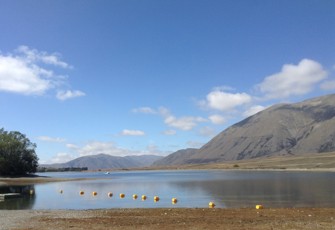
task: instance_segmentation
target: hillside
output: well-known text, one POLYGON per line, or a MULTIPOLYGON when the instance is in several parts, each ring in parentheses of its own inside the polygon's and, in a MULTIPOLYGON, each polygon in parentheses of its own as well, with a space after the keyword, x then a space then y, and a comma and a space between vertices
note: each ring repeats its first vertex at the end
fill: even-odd
POLYGON ((193 154, 187 157, 183 156, 172 161, 169 161, 167 165, 180 164, 210 163, 231 161, 280 156, 297 156, 312 153, 322 153, 335 151, 335 94, 325 96, 316 98, 293 104, 278 104, 271 107, 243 120, 240 122, 231 126, 219 134, 193 154))
POLYGON ((190 148, 186 149, 180 150, 169 155, 168 156, 156 161, 151 165, 153 166, 172 165, 178 165, 182 164, 198 151, 198 149, 193 148, 190 148))
POLYGON ((93 155, 81 157, 78 158, 65 163, 45 165, 40 165, 43 167, 53 168, 82 167, 88 167, 89 170, 106 169, 134 168, 135 167, 143 167, 151 165, 153 162, 162 158, 161 156, 152 155, 130 156, 121 157, 113 156, 105 154, 99 154, 97 155, 93 155))

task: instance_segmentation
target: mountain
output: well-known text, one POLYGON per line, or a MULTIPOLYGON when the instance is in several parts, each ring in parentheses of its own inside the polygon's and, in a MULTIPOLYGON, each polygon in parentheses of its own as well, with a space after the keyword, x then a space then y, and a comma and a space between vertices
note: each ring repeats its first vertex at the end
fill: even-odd
POLYGON ((41 165, 41 167, 54 168, 83 167, 88 167, 89 170, 105 169, 126 168, 130 168, 150 166, 153 162, 158 160, 162 158, 161 156, 152 155, 130 156, 121 157, 113 156, 105 154, 99 154, 97 155, 93 155, 81 157, 78 158, 65 163, 53 164, 45 165, 41 165))
POLYGON ((205 163, 209 163, 260 158, 274 156, 297 155, 301 155, 309 153, 319 153, 335 151, 335 94, 315 98, 298 103, 292 104, 278 104, 266 109, 235 124, 225 130, 216 136, 192 155, 180 155, 173 153, 174 156, 180 156, 175 158, 170 155, 165 158, 160 160, 160 162, 166 162, 167 165, 180 164, 205 163))
POLYGON ((193 155, 197 153, 198 149, 192 148, 187 148, 189 149, 185 149, 177 151, 163 158, 156 161, 152 164, 153 166, 170 165, 177 165, 184 164, 185 162, 185 160, 187 160, 193 155))

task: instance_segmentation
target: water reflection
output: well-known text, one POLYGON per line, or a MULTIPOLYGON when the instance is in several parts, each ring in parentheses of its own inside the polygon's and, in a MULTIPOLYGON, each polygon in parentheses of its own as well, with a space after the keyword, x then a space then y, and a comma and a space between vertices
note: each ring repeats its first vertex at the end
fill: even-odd
POLYGON ((76 178, 80 177, 99 178, 95 180, 90 180, 62 182, 35 185, 36 197, 26 197, 21 200, 1 202, 0 209, 88 209, 111 208, 138 208, 175 207, 208 207, 209 201, 213 201, 217 207, 252 207, 256 204, 262 204, 268 207, 335 207, 335 192, 334 173, 296 172, 257 172, 235 171, 193 170, 195 171, 156 171, 114 172, 107 176, 102 173, 78 173, 56 175, 60 177, 71 177, 76 178), (146 201, 131 198, 134 193, 140 197, 144 194, 148 197, 146 201), (175 196, 178 200, 177 204, 172 204, 171 200, 175 196), (156 195, 160 197, 159 202, 154 202, 153 199, 156 195), (125 198, 119 199, 119 193, 125 193, 125 198), (113 193, 112 197, 107 196, 109 192, 113 193), (92 192, 97 192, 96 196, 92 196, 92 192), (78 193, 84 191, 83 196, 78 193))
POLYGON ((35 189, 34 185, 27 185, 25 186, 10 186, 0 187, 0 194, 11 193, 19 193, 23 196, 19 198, 17 198, 7 199, 3 201, 0 201, 0 209, 14 210, 21 209, 33 209, 35 203, 36 197, 35 189))
POLYGON ((335 191, 333 183, 330 183, 330 179, 326 176, 319 178, 302 177, 297 177, 293 175, 282 175, 278 174, 269 179, 239 180, 215 180, 192 182, 174 182, 172 186, 177 186, 187 190, 192 191, 199 189, 204 190, 205 193, 209 194, 220 204, 226 207, 250 207, 260 203, 272 207, 334 207, 335 203, 335 191))

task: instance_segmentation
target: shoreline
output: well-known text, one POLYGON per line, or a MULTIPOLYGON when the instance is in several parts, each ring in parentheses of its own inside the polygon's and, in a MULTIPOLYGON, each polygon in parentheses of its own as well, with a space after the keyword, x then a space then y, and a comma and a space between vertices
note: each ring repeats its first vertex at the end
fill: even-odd
MULTIPOLYGON (((159 171, 163 170, 170 171, 195 170, 205 170, 240 171, 264 171, 264 172, 268 171, 291 172, 335 172, 335 168, 312 168, 314 169, 306 168, 289 168, 285 169, 275 168, 214 168, 216 167, 210 168, 193 167, 191 168, 187 167, 167 168, 134 168, 125 170, 123 169, 105 169, 100 171, 90 170, 81 172, 111 172, 134 171, 159 171)), ((102 178, 64 178, 60 177, 32 176, 25 177, 0 177, 0 186, 21 185, 27 185, 44 183, 61 182, 71 181, 90 180, 96 180, 102 178)))
POLYGON ((161 208, 147 209, 139 208, 137 209, 109 209, 87 210, 4 210, 0 210, 0 218, 2 222, 0 229, 26 230, 39 229, 52 229, 56 230, 65 229, 150 229, 156 230, 157 228, 162 229, 335 229, 335 208, 267 208, 259 210, 248 208, 234 208, 230 209, 210 208, 161 208))
POLYGON ((0 186, 22 185, 40 184, 43 183, 62 182, 72 181, 91 180, 95 180, 100 178, 73 178, 45 177, 41 177, 37 176, 35 177, 20 177, 14 178, 4 177, 0 177, 0 186))

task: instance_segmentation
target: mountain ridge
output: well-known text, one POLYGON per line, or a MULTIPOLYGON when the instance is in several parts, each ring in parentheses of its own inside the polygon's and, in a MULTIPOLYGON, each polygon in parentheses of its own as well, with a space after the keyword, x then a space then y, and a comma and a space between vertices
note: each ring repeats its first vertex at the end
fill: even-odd
POLYGON ((48 164, 44 164, 40 167, 53 168, 65 168, 78 167, 78 168, 87 167, 89 170, 108 169, 134 168, 150 166, 153 162, 162 158, 162 156, 152 155, 136 155, 120 157, 121 156, 114 156, 106 154, 101 153, 99 154, 80 157, 64 163, 48 164))
MULTIPOLYGON (((167 162, 167 165, 180 164, 214 163, 219 162, 242 160, 275 156, 296 155, 302 155, 308 153, 319 153, 335 151, 335 94, 318 97, 291 104, 287 103, 276 104, 245 119, 227 128, 213 138, 194 153, 188 156, 175 157, 174 161, 167 162)), ((175 152, 172 156, 178 156, 175 152)), ((163 158, 159 162, 165 162, 163 158)), ((169 154, 167 157, 172 158, 169 154)))

